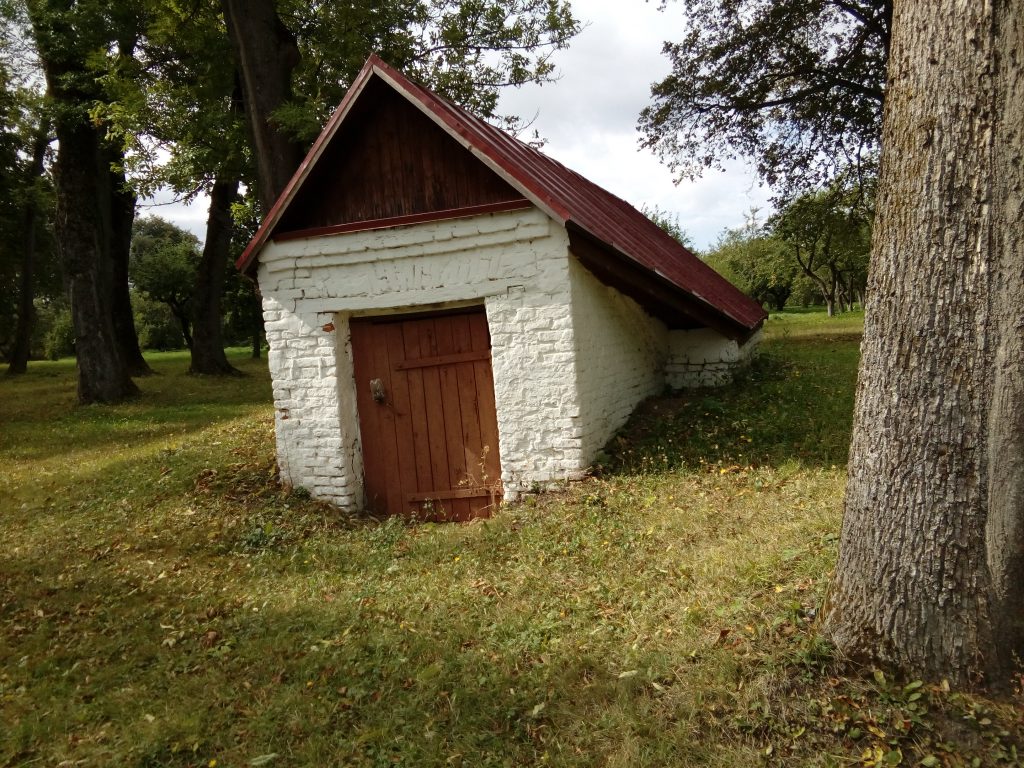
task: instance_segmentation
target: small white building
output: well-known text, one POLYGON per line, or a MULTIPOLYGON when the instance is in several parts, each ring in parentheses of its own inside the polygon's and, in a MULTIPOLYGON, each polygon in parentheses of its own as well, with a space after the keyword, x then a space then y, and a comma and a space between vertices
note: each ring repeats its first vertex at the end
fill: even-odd
POLYGON ((765 312, 632 207, 550 158, 408 80, 376 57, 371 57, 237 265, 259 279, 263 302, 276 414, 277 453, 282 481, 346 509, 438 519, 464 519, 485 514, 498 499, 583 475, 594 457, 642 399, 670 388, 724 384, 756 346, 765 312))

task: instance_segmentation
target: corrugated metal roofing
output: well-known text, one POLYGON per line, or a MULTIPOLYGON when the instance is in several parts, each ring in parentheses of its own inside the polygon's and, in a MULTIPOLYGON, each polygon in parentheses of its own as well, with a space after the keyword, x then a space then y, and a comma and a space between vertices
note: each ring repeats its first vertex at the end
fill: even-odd
POLYGON ((552 158, 409 80, 377 57, 371 56, 334 115, 238 262, 239 269, 247 270, 272 232, 279 218, 372 75, 380 76, 528 198, 565 226, 574 226, 617 255, 635 263, 749 331, 758 327, 767 315, 763 309, 632 206, 552 158))

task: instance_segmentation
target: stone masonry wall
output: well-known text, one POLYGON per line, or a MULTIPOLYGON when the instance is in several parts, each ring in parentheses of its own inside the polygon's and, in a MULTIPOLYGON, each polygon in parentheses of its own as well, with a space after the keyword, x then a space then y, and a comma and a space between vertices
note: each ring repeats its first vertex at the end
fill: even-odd
POLYGON ((602 283, 573 259, 570 265, 573 313, 573 325, 575 330, 580 449, 585 465, 591 463, 597 453, 627 420, 639 402, 663 389, 667 334, 664 324, 646 313, 636 302, 602 283))
POLYGON ((762 336, 760 329, 742 345, 725 337, 710 328, 692 330, 673 330, 668 332, 668 358, 665 368, 667 385, 674 389, 721 386, 732 381, 735 372, 749 362, 758 349, 762 336))
POLYGON ((261 253, 259 272, 274 389, 278 458, 283 482, 307 488, 314 496, 351 510, 362 505, 362 468, 348 323, 349 317, 484 303, 490 328, 503 481, 510 496, 522 489, 571 475, 582 467, 576 420, 567 234, 538 210, 528 210, 268 244, 261 253))
POLYGON ((351 317, 484 304, 490 330, 503 485, 508 499, 534 487, 581 476, 601 446, 627 418, 638 401, 668 385, 676 387, 721 384, 731 367, 745 358, 754 341, 742 348, 710 331, 667 331, 634 302, 600 283, 570 255, 567 232, 540 211, 533 209, 267 244, 260 254, 259 271, 274 396, 278 461, 283 483, 308 489, 313 496, 347 509, 359 509, 363 502, 361 451, 349 329, 351 317))

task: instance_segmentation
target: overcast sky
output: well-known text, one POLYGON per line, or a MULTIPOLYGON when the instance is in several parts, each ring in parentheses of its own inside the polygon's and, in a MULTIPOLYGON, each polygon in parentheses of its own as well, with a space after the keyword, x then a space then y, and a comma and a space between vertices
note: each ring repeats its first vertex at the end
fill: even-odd
MULTIPOLYGON (((637 207, 654 206, 678 216, 681 226, 689 233, 698 249, 711 246, 724 228, 742 225, 746 211, 758 206, 763 218, 769 207, 767 190, 759 186, 750 170, 737 162, 727 172, 708 171, 701 180, 674 185, 671 173, 647 150, 640 150, 636 126, 639 113, 650 101, 650 85, 668 73, 668 61, 661 51, 663 41, 682 37, 683 20, 679 6, 671 2, 665 12, 657 11, 657 3, 640 0, 572 0, 575 15, 587 26, 565 51, 556 52, 555 61, 561 76, 558 82, 506 91, 498 111, 529 119, 538 115, 533 125, 548 142, 543 151, 637 207)), ((142 209, 172 220, 203 238, 206 215, 204 199, 190 206, 165 205, 142 209)))

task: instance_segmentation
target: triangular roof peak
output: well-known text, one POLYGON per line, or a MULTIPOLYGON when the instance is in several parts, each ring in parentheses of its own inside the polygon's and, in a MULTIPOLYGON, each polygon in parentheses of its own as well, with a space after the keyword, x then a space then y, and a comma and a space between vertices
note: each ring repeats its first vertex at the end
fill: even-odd
POLYGON ((567 229, 578 257, 601 277, 614 284, 628 283, 632 290, 626 291, 645 304, 658 304, 662 316, 675 310, 734 337, 744 337, 760 326, 767 314, 759 306, 633 207, 545 154, 416 84, 374 54, 366 62, 333 115, 236 264, 241 271, 251 271, 260 250, 274 235, 275 228, 373 78, 382 80, 530 202, 567 229))

